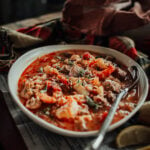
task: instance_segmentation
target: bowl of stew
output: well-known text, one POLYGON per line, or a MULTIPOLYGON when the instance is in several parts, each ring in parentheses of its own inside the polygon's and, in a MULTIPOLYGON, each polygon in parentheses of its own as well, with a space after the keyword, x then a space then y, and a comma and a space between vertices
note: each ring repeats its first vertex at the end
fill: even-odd
POLYGON ((128 69, 132 66, 137 66, 140 73, 140 77, 139 82, 120 102, 117 110, 110 127, 109 126, 109 131, 119 127, 127 121, 137 112, 144 102, 148 92, 148 83, 146 75, 140 66, 133 60, 127 56, 115 50, 99 46, 85 45, 53 45, 51 46, 41 47, 30 51, 21 56, 12 66, 8 75, 8 81, 9 89, 14 101, 15 101, 23 112, 32 120, 41 126, 51 131, 65 136, 84 137, 96 135, 107 115, 112 104, 121 90, 133 83, 132 72, 128 69))

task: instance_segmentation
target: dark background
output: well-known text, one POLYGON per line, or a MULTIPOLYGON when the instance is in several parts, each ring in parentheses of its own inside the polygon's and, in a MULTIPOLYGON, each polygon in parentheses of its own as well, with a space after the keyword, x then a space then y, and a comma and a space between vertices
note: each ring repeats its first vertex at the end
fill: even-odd
POLYGON ((6 24, 10 22, 15 22, 13 21, 21 20, 27 18, 35 17, 40 15, 52 12, 54 12, 62 10, 63 5, 65 1, 66 0, 0 0, 0 24, 6 24))

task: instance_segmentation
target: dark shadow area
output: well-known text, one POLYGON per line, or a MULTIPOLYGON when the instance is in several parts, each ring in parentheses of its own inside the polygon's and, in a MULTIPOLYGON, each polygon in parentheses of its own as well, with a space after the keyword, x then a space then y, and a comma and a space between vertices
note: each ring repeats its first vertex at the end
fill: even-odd
POLYGON ((0 24, 6 24, 10 22, 15 22, 13 21, 21 20, 27 18, 35 17, 41 15, 52 12, 61 11, 65 0, 0 0, 0 24))

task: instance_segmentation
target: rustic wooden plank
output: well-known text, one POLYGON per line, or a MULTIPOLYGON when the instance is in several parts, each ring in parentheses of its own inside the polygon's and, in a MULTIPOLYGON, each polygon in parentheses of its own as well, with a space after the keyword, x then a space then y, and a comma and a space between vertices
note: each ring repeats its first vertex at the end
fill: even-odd
POLYGON ((60 12, 54 12, 56 13, 51 13, 40 16, 36 18, 32 18, 19 21, 11 23, 4 25, 2 25, 2 26, 16 30, 20 28, 32 26, 32 25, 37 24, 43 22, 47 22, 45 21, 51 20, 56 18, 60 18, 62 17, 62 13, 60 12))

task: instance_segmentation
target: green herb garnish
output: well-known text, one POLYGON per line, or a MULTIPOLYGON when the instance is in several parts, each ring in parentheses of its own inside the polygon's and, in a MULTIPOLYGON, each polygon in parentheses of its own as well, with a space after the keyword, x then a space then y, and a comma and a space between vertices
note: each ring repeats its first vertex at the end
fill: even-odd
POLYGON ((50 111, 50 107, 47 107, 42 110, 44 113, 48 111, 50 111))
POLYGON ((83 77, 85 74, 85 69, 84 71, 83 69, 79 71, 79 76, 83 77))
POLYGON ((92 75, 88 74, 84 76, 89 79, 92 78, 92 75))
POLYGON ((101 58, 101 56, 97 56, 94 58, 98 59, 96 58, 101 58))
POLYGON ((56 56, 57 59, 61 60, 63 59, 59 56, 56 56))
POLYGON ((63 69, 58 66, 56 66, 56 69, 60 70, 63 69))
POLYGON ((75 63, 73 61, 69 60, 68 61, 68 65, 72 65, 71 66, 75 63))
POLYGON ((99 105, 92 100, 89 96, 86 96, 86 98, 87 104, 95 110, 98 110, 99 106, 99 105))
POLYGON ((77 82, 79 85, 80 81, 79 78, 77 82))
POLYGON ((45 72, 43 71, 43 67, 40 67, 39 70, 40 74, 41 73, 45 72))
POLYGON ((42 93, 46 93, 47 91, 47 85, 46 85, 43 90, 39 91, 42 93))

